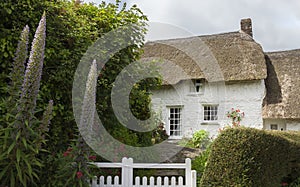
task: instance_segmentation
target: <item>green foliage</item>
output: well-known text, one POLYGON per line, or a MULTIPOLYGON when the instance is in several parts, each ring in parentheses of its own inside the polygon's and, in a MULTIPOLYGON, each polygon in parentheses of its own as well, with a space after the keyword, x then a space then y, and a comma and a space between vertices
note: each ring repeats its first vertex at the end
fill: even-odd
POLYGON ((284 177, 289 176, 294 179, 300 176, 300 170, 299 166, 300 160, 300 136, 299 132, 266 131, 248 128, 240 128, 229 128, 223 131, 212 144, 211 151, 204 174, 201 180, 201 185, 206 186, 280 186, 283 181, 284 177))
MULTIPOLYGON (((0 3, 0 14, 3 19, 0 20, 0 59, 1 63, 0 74, 0 125, 1 137, 8 140, 0 142, 2 149, 10 149, 11 157, 7 156, 7 151, 0 151, 0 157, 6 160, 0 162, 5 170, 0 170, 1 177, 9 179, 10 175, 6 175, 7 171, 11 169, 11 175, 17 175, 17 169, 6 167, 5 163, 17 163, 19 156, 21 162, 26 164, 26 160, 37 159, 31 162, 32 169, 24 165, 20 166, 25 173, 39 173, 40 182, 38 186, 44 185, 45 181, 56 180, 57 173, 64 173, 61 169, 63 168, 62 163, 68 164, 55 155, 67 149, 74 139, 80 139, 72 110, 72 89, 74 73, 81 58, 91 44, 106 33, 121 26, 132 23, 137 25, 133 44, 115 54, 108 62, 98 78, 97 85, 97 111, 110 134, 127 145, 144 146, 151 145, 152 132, 141 133, 126 129, 114 116, 111 105, 111 91, 115 78, 127 65, 139 58, 142 52, 140 47, 143 43, 147 18, 136 6, 126 7, 117 0, 115 4, 102 2, 98 7, 91 4, 81 4, 77 1, 57 0, 34 0, 18 1, 8 0, 0 3), (37 108, 32 115, 33 108, 26 111, 30 115, 24 119, 22 115, 17 115, 17 103, 6 101, 13 101, 11 93, 20 96, 7 86, 12 80, 9 74, 11 62, 17 46, 18 34, 26 23, 31 28, 35 28, 44 10, 47 12, 47 36, 44 62, 45 66, 42 70, 42 78, 38 94, 33 92, 37 97, 32 100, 37 108), (27 123, 22 123, 25 130, 16 129, 14 121, 20 121, 19 116, 27 123), (26 147, 21 152, 13 151, 21 145, 26 147), (45 105, 52 98, 55 106, 51 101, 43 114, 41 109, 46 109, 45 105), (48 170, 41 171, 42 164, 48 170), (13 133, 17 130, 21 130, 21 134, 13 133), (51 125, 48 129, 49 122, 52 117, 51 125), (39 152, 41 148, 48 152, 39 152), (35 156, 24 156, 26 154, 35 156), (19 136, 24 138, 14 138, 19 136)), ((149 106, 150 100, 148 89, 153 87, 161 81, 157 79, 146 79, 137 83, 130 94, 130 108, 134 115, 141 120, 147 119, 151 116, 149 106)), ((36 174, 28 174, 30 178, 38 179, 36 174)), ((27 38, 32 39, 30 32, 27 38)), ((74 146, 79 146, 80 141, 74 146)), ((26 58, 24 53, 22 59, 26 58)), ((89 154, 85 152, 84 157, 89 154)), ((39 87, 37 82, 35 87, 39 87)))
POLYGON ((209 132, 204 130, 200 130, 194 133, 192 138, 192 142, 195 148, 204 148, 209 145, 210 141, 209 134, 209 132))
POLYGON ((11 83, 8 90, 8 97, 1 104, 7 112, 0 120, 2 125, 0 129, 0 185, 3 186, 36 186, 39 179, 39 172, 43 165, 42 160, 38 157, 45 143, 45 138, 51 118, 53 102, 50 101, 43 117, 46 120, 40 121, 35 117, 36 107, 36 100, 39 89, 39 85, 41 77, 41 72, 43 61, 43 55, 45 38, 46 22, 44 13, 36 31, 25 73, 24 76, 24 64, 26 60, 28 36, 29 29, 27 27, 23 30, 14 61, 12 71, 10 75, 11 83), (22 83, 22 89, 21 96, 18 89, 21 83, 19 79, 23 80, 22 83))
POLYGON ((158 144, 156 143, 160 143, 165 140, 168 139, 169 136, 166 131, 164 127, 164 124, 162 123, 160 123, 157 127, 152 133, 152 139, 153 143, 158 144))
MULTIPOLYGON (((71 92, 72 88, 74 73, 81 58, 91 44, 106 33, 121 26, 132 23, 137 25, 135 41, 137 45, 132 45, 118 52, 106 65, 106 69, 98 80, 97 110, 100 116, 103 116, 101 120, 107 124, 107 128, 111 133, 123 125, 118 125, 118 122, 112 115, 110 99, 110 93, 113 81, 123 68, 130 63, 138 59, 141 53, 140 45, 143 41, 147 17, 135 6, 127 7, 118 1, 114 4, 110 3, 109 4, 103 3, 97 6, 90 4, 81 4, 76 1, 58 0, 35 0, 17 1, 8 0, 0 3, 1 12, 0 29, 0 58, 1 62, 0 75, 0 98, 6 95, 7 76, 9 72, 9 67, 16 47, 17 35, 26 23, 31 27, 36 27, 36 22, 40 17, 45 9, 47 13, 47 32, 45 56, 45 64, 40 91, 40 98, 45 102, 51 99, 56 103, 54 107, 52 124, 49 132, 48 145, 50 151, 64 150, 76 136, 77 131, 72 109, 72 96, 71 92)), ((148 85, 153 83, 149 80, 145 80, 132 91, 130 104, 134 115, 141 119, 147 119, 149 116, 149 94, 145 91, 140 91, 148 85)), ((145 144, 151 143, 151 132, 144 134, 131 132, 127 135, 138 136, 138 140, 143 140, 145 144)))
POLYGON ((97 157, 93 155, 89 157, 85 152, 78 144, 76 141, 75 144, 73 144, 63 152, 59 152, 56 154, 48 158, 51 163, 49 166, 55 168, 52 175, 50 175, 48 179, 39 185, 42 186, 62 186, 66 187, 71 186, 89 186, 88 180, 92 177, 90 169, 94 167, 86 162, 93 162, 97 157))
POLYGON ((288 185, 288 187, 299 187, 300 185, 300 177, 298 177, 298 178, 291 182, 292 183, 287 183, 288 185))
POLYGON ((201 179, 201 177, 203 174, 206 167, 208 158, 210 154, 211 150, 210 146, 208 146, 201 154, 192 160, 192 169, 197 171, 197 175, 200 176, 200 177, 197 177, 197 183, 199 186, 201 179))

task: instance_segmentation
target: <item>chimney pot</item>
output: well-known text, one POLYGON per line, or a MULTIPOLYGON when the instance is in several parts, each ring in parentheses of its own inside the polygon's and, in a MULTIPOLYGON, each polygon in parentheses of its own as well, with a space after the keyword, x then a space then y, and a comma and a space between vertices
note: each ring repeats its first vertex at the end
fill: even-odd
POLYGON ((253 37, 252 26, 252 22, 250 18, 245 18, 247 19, 241 19, 240 25, 241 27, 241 31, 242 31, 247 34, 251 36, 252 37, 253 37))

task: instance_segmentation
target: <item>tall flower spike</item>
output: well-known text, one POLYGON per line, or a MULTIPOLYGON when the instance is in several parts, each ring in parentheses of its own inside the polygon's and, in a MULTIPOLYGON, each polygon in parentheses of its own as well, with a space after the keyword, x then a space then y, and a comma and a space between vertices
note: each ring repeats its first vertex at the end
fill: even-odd
POLYGON ((81 118, 80 119, 80 127, 83 129, 88 130, 86 129, 89 125, 90 129, 90 131, 93 126, 94 122, 94 116, 96 109, 96 95, 97 77, 97 65, 96 60, 93 60, 88 76, 87 80, 86 85, 85 93, 83 102, 81 118))
POLYGON ((76 161, 81 163, 82 168, 87 169, 87 161, 85 155, 89 155, 89 148, 86 144, 82 136, 85 135, 85 138, 89 137, 88 133, 92 130, 94 123, 94 116, 96 109, 96 90, 98 74, 97 73, 97 65, 96 60, 93 60, 88 76, 86 84, 86 86, 83 103, 82 107, 82 111, 80 119, 80 123, 79 125, 81 133, 85 133, 79 136, 77 144, 78 149, 82 152, 79 154, 76 160, 76 161))
POLYGON ((11 82, 10 91, 10 95, 14 97, 13 100, 14 101, 18 99, 19 97, 20 92, 22 84, 22 82, 24 78, 25 65, 28 54, 28 47, 29 33, 29 29, 28 25, 26 25, 23 30, 21 34, 20 39, 18 43, 17 50, 15 54, 15 58, 14 58, 12 71, 10 75, 11 82))
POLYGON ((42 73, 44 54, 45 43, 46 31, 46 18, 45 13, 44 13, 40 21, 36 31, 34 39, 32 43, 32 47, 30 53, 29 59, 25 73, 25 75, 22 87, 22 91, 20 101, 20 111, 23 115, 24 117, 22 121, 28 120, 29 121, 31 120, 33 112, 34 112, 36 105, 36 101, 40 85, 40 82, 42 73))

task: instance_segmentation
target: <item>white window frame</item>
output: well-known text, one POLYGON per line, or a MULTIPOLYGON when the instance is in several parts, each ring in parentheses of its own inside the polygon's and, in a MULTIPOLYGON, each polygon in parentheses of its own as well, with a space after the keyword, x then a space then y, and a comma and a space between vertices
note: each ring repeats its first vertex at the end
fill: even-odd
POLYGON ((179 139, 181 138, 183 133, 182 124, 182 115, 183 107, 181 106, 170 106, 166 107, 168 108, 168 126, 167 130, 170 139, 179 139), (171 117, 171 109, 179 109, 179 112, 174 112, 173 115, 174 115, 173 119, 171 117), (172 123, 171 125, 171 120, 180 120, 178 124, 172 123), (171 129, 172 124, 173 126, 178 125, 179 129, 171 129), (174 135, 170 133, 172 132, 170 131, 176 132, 175 131, 180 133, 175 135, 174 135), (176 116, 177 115, 179 116, 176 116))
POLYGON ((217 122, 218 120, 218 115, 219 105, 215 104, 206 104, 208 105, 203 105, 203 121, 206 122, 217 122))

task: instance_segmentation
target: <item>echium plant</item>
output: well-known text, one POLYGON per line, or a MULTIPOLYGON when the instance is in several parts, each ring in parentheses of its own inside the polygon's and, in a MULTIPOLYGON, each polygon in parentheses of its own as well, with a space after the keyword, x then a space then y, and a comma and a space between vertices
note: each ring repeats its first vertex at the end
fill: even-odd
POLYGON ((13 101, 12 105, 15 104, 19 97, 21 92, 19 91, 21 90, 24 76, 26 59, 27 59, 28 55, 28 43, 29 31, 29 27, 26 25, 23 30, 21 34, 17 49, 14 60, 12 70, 10 75, 11 83, 9 93, 13 98, 12 102, 13 101))
POLYGON ((44 12, 37 28, 32 45, 28 62, 25 66, 28 52, 27 51, 29 29, 27 25, 22 32, 15 56, 12 71, 10 75, 11 83, 8 91, 9 95, 4 106, 6 106, 7 115, 0 117, 3 124, 0 130, 0 186, 37 186, 37 182, 39 179, 39 172, 42 167, 42 162, 39 158, 40 151, 45 140, 45 136, 48 130, 48 126, 52 117, 53 101, 49 101, 49 103, 42 120, 38 120, 34 115, 36 108, 36 101, 39 90, 43 65, 45 43, 46 31, 46 17, 44 12))
POLYGON ((80 132, 75 143, 68 148, 65 152, 58 156, 58 162, 61 163, 57 169, 55 178, 59 180, 55 181, 51 181, 53 186, 89 186, 88 180, 92 177, 90 167, 93 167, 90 165, 88 165, 89 162, 97 160, 95 155, 90 155, 91 150, 83 138, 91 138, 89 132, 93 131, 94 123, 94 118, 96 110, 96 90, 98 74, 97 71, 97 64, 95 59, 91 66, 89 71, 85 88, 84 97, 82 103, 80 121, 79 128, 80 132))
MULTIPOLYGON (((94 122, 94 118, 96 110, 96 91, 98 74, 97 69, 97 65, 96 60, 93 60, 88 76, 86 84, 85 92, 83 102, 82 110, 80 120, 81 133, 83 132, 83 134, 87 139, 92 129, 93 131, 94 122)), ((89 176, 88 160, 89 156, 89 148, 87 144, 85 142, 81 134, 80 133, 77 144, 77 147, 79 151, 79 153, 75 161, 76 161, 77 165, 77 177, 80 179, 78 176, 81 172, 82 174, 82 178, 79 182, 78 180, 80 186, 83 184, 87 185, 86 182, 89 176)))

